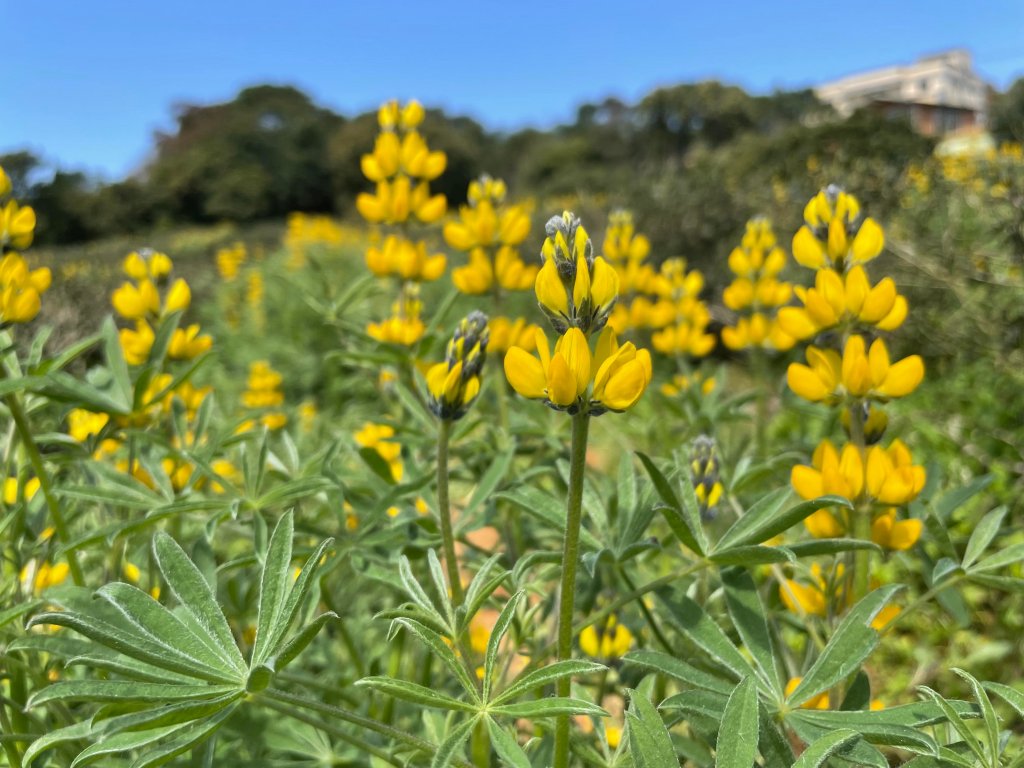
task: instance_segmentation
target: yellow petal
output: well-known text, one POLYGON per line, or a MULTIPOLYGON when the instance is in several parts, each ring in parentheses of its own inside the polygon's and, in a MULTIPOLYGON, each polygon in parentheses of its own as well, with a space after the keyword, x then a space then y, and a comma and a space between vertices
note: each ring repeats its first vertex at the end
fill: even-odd
POLYGON ((853 263, 864 263, 876 257, 884 247, 884 234, 882 228, 871 218, 865 218, 852 244, 853 263))
POLYGON ((813 269, 820 269, 826 265, 825 253, 821 244, 807 226, 803 226, 793 238, 792 248, 794 259, 803 266, 813 269))
POLYGON ((519 347, 511 347, 504 358, 504 368, 507 380, 514 390, 522 396, 533 399, 540 399, 544 397, 547 382, 541 362, 535 357, 519 347))

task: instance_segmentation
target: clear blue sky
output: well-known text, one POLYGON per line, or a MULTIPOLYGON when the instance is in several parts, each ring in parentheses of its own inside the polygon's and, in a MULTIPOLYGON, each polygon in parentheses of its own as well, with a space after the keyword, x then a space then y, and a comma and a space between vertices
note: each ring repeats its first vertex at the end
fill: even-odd
POLYGON ((42 154, 48 162, 118 178, 144 162, 155 130, 172 128, 174 103, 210 103, 229 99, 243 86, 267 82, 296 85, 324 105, 348 115, 369 109, 388 98, 418 98, 426 104, 473 116, 491 128, 543 127, 572 118, 578 104, 611 95, 632 101, 658 85, 716 77, 756 92, 803 87, 875 66, 908 62, 920 55, 952 47, 969 47, 979 73, 1000 89, 1024 73, 1024 2, 1013 0, 902 2, 863 0, 853 3, 752 1, 686 3, 679 0, 633 0, 554 3, 519 0, 349 2, 345 0, 173 0, 0 0, 0 20, 4 29, 4 71, 0 94, 0 152, 25 147, 42 154))

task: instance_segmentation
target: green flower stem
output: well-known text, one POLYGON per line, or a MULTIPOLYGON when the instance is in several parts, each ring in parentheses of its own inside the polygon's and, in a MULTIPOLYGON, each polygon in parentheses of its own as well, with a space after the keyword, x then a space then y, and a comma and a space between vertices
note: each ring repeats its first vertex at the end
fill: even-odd
MULTIPOLYGON (((771 383, 770 368, 765 350, 759 346, 752 350, 753 368, 756 380, 755 417, 755 449, 757 458, 762 460, 766 456, 768 413, 768 405, 766 389, 771 383)), ((774 391, 773 385, 770 391, 774 391)))
POLYGON ((452 422, 442 418, 439 422, 437 450, 437 484, 438 514, 440 520, 445 563, 454 604, 457 608, 462 604, 464 597, 455 549, 455 543, 451 515, 449 496, 449 472, 448 468, 450 432, 452 422))
MULTIPOLYGON (((867 549, 859 549, 854 552, 853 575, 853 600, 854 604, 862 599, 869 592, 869 576, 871 565, 871 551, 867 549)), ((857 448, 863 463, 865 444, 863 413, 859 402, 849 406, 850 436, 851 442, 857 448)), ((871 541, 871 516, 870 509, 855 509, 852 514, 853 520, 853 532, 854 538, 867 541, 871 541)))
MULTIPOLYGON (((405 761, 397 761, 392 757, 382 757, 387 753, 361 740, 330 722, 325 722, 302 713, 302 708, 334 720, 339 720, 379 734, 428 756, 433 756, 438 749, 437 745, 401 730, 345 709, 271 688, 264 691, 258 695, 258 700, 270 708, 325 731, 361 748, 365 745, 370 748, 372 754, 380 756, 392 765, 406 765, 405 761)), ((465 760, 456 758, 450 762, 459 768, 475 768, 465 760)))
MULTIPOLYGON (((19 436, 28 456, 43 493, 54 528, 61 543, 67 545, 70 541, 70 534, 59 503, 54 495, 51 480, 40 452, 34 440, 31 425, 22 404, 14 392, 4 397, 4 401, 10 412, 19 436)), ((84 586, 85 582, 82 570, 75 550, 68 548, 65 552, 73 582, 77 586, 84 586)), ((6 370, 1 367, 2 377, 6 377, 6 370)))
MULTIPOLYGON (((573 641, 573 619, 577 569, 579 556, 579 543, 582 514, 582 498, 589 424, 589 414, 582 411, 572 416, 572 436, 570 462, 570 471, 562 564, 562 573, 559 597, 559 617, 557 643, 557 660, 571 660, 573 641)), ((554 768, 567 768, 569 759, 569 741, 570 719, 567 714, 557 718, 555 733, 554 768)), ((561 697, 571 696, 571 679, 565 676, 556 682, 556 694, 561 697)))
MULTIPOLYGON (((12 768, 21 768, 22 764, 18 743, 13 737, 17 735, 16 730, 8 716, 5 702, 0 702, 0 728, 5 734, 9 734, 10 737, 2 740, 3 748, 9 763, 12 768)), ((19 714, 16 705, 12 707, 12 713, 19 714)))

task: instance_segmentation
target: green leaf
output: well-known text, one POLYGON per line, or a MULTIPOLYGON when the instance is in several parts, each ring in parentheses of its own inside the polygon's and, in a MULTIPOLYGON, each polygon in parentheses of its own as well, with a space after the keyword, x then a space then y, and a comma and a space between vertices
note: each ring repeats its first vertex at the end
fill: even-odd
POLYGON ((729 615, 748 651, 751 655, 770 691, 781 696, 781 675, 772 646, 771 635, 768 625, 765 610, 755 584, 748 571, 737 569, 729 569, 721 573, 729 615))
POLYGON ((459 661, 451 648, 438 633, 412 618, 399 617, 392 622, 392 635, 397 627, 405 628, 427 646, 448 668, 460 683, 465 691, 475 703, 480 703, 480 697, 475 681, 471 678, 464 664, 459 661))
MULTIPOLYGON (((564 529, 566 512, 564 499, 557 498, 531 486, 520 486, 510 491, 505 491, 495 494, 495 498, 506 500, 518 506, 531 515, 546 523, 554 531, 560 531, 564 529)), ((580 539, 583 545, 590 549, 601 549, 601 544, 585 527, 580 530, 580 539)))
POLYGON ((990 764, 996 764, 999 753, 999 730, 998 718, 990 700, 985 690, 979 681, 964 670, 953 667, 953 671, 970 685, 975 699, 980 709, 987 733, 987 745, 989 749, 988 760, 990 764))
POLYGON ((461 723, 453 729, 446 739, 439 746, 430 765, 431 768, 445 768, 450 764, 456 753, 463 745, 476 725, 478 718, 471 718, 461 723))
POLYGON ((892 746, 933 754, 937 753, 938 747, 933 738, 916 726, 888 721, 872 716, 873 711, 848 711, 800 710, 798 716, 807 722, 812 723, 828 731, 839 729, 847 729, 854 730, 870 743, 892 746))
POLYGON ((759 734, 758 701, 757 685, 754 676, 749 676, 739 683, 729 697, 725 707, 716 745, 716 768, 750 768, 756 760, 759 734))
POLYGON ((982 555, 997 534, 1008 509, 1002 506, 986 514, 977 525, 972 533, 965 550, 961 565, 966 571, 982 555))
POLYGON ((162 744, 158 748, 149 751, 138 758, 131 764, 130 768, 153 768, 162 765, 207 739, 215 731, 220 728, 223 723, 233 712, 233 708, 229 708, 203 721, 198 721, 194 727, 187 730, 176 737, 162 744))
POLYGON ((96 594, 114 606, 129 624, 131 631, 146 636, 156 643, 166 647, 169 652, 185 656, 198 666, 204 667, 212 673, 219 673, 230 679, 242 671, 233 665, 231 657, 218 646, 214 638, 197 633, 190 627, 147 593, 132 585, 121 583, 113 583, 102 586, 96 594))
POLYGON ((879 642, 879 633, 870 626, 872 621, 902 585, 887 585, 870 593, 853 607, 836 630, 826 647, 788 699, 790 707, 797 707, 857 671, 861 663, 872 652, 879 642))
POLYGON ((290 579, 292 548, 294 529, 293 515, 290 511, 282 515, 274 529, 265 558, 260 586, 256 632, 250 665, 255 668, 263 664, 272 651, 271 642, 280 629, 281 616, 291 583, 290 579))
POLYGON ((860 734, 855 731, 840 729, 818 739, 811 744, 807 748, 793 765, 793 768, 820 768, 833 754, 840 753, 860 738, 860 734))
POLYGON ((328 611, 319 615, 281 646, 266 662, 275 672, 280 671, 292 661, 305 649, 326 623, 340 618, 334 611, 328 611))
POLYGON ((583 660, 562 660, 523 674, 492 700, 493 704, 502 704, 559 679, 569 676, 575 677, 603 671, 607 668, 599 663, 583 660))
MULTIPOLYGON (((286 661, 282 661, 286 655, 285 650, 280 647, 288 631, 300 613, 305 598, 313 582, 313 577, 327 548, 333 543, 333 539, 329 538, 321 543, 307 559, 291 587, 286 601, 280 612, 280 619, 273 629, 268 645, 267 659, 277 657, 274 668, 279 670, 294 658, 294 655, 288 657, 286 661)), ((301 647, 297 648, 295 643, 299 641, 297 636, 287 643, 290 649, 288 653, 296 654, 310 642, 320 627, 335 614, 330 611, 318 617, 314 622, 321 622, 301 647)), ((307 626, 300 634, 307 632, 311 627, 307 626)))
POLYGON ((982 745, 970 728, 951 705, 937 692, 926 686, 919 686, 918 690, 930 697, 935 704, 943 711, 946 721, 953 728, 975 756, 984 764, 989 764, 986 753, 982 745))
POLYGON ((108 367, 111 373, 115 397, 120 401, 126 403, 133 403, 133 388, 127 364, 125 360, 117 329, 112 317, 108 315, 103 322, 100 333, 103 339, 104 352, 108 367))
POLYGON ((753 673, 753 669, 745 657, 731 642, 715 621, 705 613, 701 607, 690 598, 684 596, 675 601, 662 597, 663 602, 668 606, 670 620, 700 648, 721 664, 739 680, 753 673))
POLYGON ((722 537, 716 547, 718 551, 737 546, 761 544, 797 524, 819 509, 836 506, 852 509, 852 505, 847 499, 837 496, 826 496, 803 502, 784 512, 780 511, 792 492, 787 488, 774 491, 757 501, 722 537))
POLYGON ((646 669, 663 674, 690 686, 727 695, 732 691, 734 686, 729 682, 699 669, 680 659, 658 651, 638 650, 629 653, 622 658, 624 663, 639 666, 646 669))
MULTIPOLYGON (((695 498, 687 498, 684 503, 680 501, 671 484, 652 459, 642 452, 637 452, 638 457, 648 473, 658 495, 667 506, 659 508, 678 539, 686 546, 699 555, 705 555, 709 549, 709 543, 701 521, 695 498)), ((694 494, 690 483, 688 497, 694 494)), ((685 481, 690 482, 687 474, 685 481)))
POLYGON ((834 539, 814 539, 807 541, 787 544, 786 548, 798 558, 826 555, 831 555, 849 551, 862 550, 869 550, 881 553, 883 549, 871 541, 842 538, 834 539))
POLYGON ((437 607, 412 573, 411 565, 407 557, 403 555, 399 560, 399 577, 402 585, 414 604, 426 613, 438 625, 451 628, 446 618, 437 607))
POLYGON ((1018 712, 1024 718, 1024 693, 1008 686, 998 683, 985 681, 982 684, 984 688, 1000 697, 1018 712))
POLYGON ((1019 562, 1024 560, 1024 542, 1020 542, 1009 546, 997 551, 973 565, 971 569, 972 574, 974 573, 1002 568, 1019 562))
POLYGON ((715 552, 707 558, 718 565, 727 566, 749 566, 785 562, 794 562, 795 558, 791 550, 787 547, 774 547, 755 545, 733 547, 715 552))
MULTIPOLYGON (((874 746, 861 739, 850 742, 845 748, 841 756, 842 761, 854 765, 870 766, 872 768, 889 768, 889 763, 883 754, 874 746)), ((836 727, 825 728, 812 720, 805 718, 805 714, 811 710, 798 710, 786 716, 785 721, 801 740, 811 745, 823 737, 835 732, 836 727)))
POLYGON ((485 719, 490 737, 491 744, 503 765, 513 768, 531 768, 530 760, 514 736, 510 734, 491 718, 485 719))
POLYGON ((195 565, 176 542, 166 533, 160 532, 154 537, 153 550, 158 567, 172 593, 197 624, 203 628, 233 660, 233 666, 240 672, 244 672, 246 665, 221 608, 209 584, 195 565))
POLYGON ((494 675, 494 669, 500 645, 510 626, 515 617, 516 611, 519 605, 526 596, 526 590, 522 589, 515 593, 505 605, 492 630, 486 647, 484 668, 483 687, 483 700, 487 702, 490 698, 491 687, 494 675))
POLYGON ((92 736, 95 727, 90 719, 53 730, 43 735, 31 743, 23 755, 23 765, 30 766, 36 757, 56 745, 72 741, 86 740, 92 736))
POLYGON ((29 625, 44 624, 54 624, 67 627, 93 640, 98 643, 151 666, 217 684, 232 684, 237 682, 235 677, 198 663, 193 659, 167 643, 154 641, 150 637, 110 623, 97 617, 75 612, 45 612, 34 616, 29 625))
POLYGON ((36 391, 55 401, 68 403, 98 412, 124 416, 131 412, 131 401, 127 398, 115 398, 108 394, 62 371, 50 371, 42 382, 34 387, 36 391))
POLYGON ((489 711, 493 714, 500 714, 514 718, 539 718, 563 715, 582 715, 600 717, 607 717, 608 713, 599 706, 580 699, 561 697, 546 697, 548 698, 490 707, 489 711))
POLYGON ((630 702, 626 715, 630 751, 636 768, 667 768, 680 765, 668 730, 658 712, 645 695, 634 690, 627 690, 630 702))
POLYGON ((989 474, 974 479, 967 485, 952 489, 946 493, 933 504, 935 512, 941 521, 948 526, 951 520, 952 513, 972 497, 979 493, 992 483, 995 475, 989 474))
POLYGON ((475 712, 477 707, 426 687, 410 682, 383 676, 371 676, 355 681, 355 685, 379 691, 395 698, 430 707, 471 712, 475 712))

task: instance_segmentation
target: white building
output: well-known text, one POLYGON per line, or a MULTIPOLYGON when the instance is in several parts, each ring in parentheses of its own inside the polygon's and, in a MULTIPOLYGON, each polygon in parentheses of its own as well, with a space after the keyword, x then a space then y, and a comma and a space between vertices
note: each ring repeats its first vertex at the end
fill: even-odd
POLYGON ((834 107, 840 115, 847 116, 862 107, 875 108, 887 115, 907 117, 916 130, 927 135, 945 135, 976 127, 984 127, 988 105, 988 85, 973 71, 970 53, 965 50, 952 50, 922 58, 910 65, 888 67, 843 78, 814 88, 818 98, 834 107))

